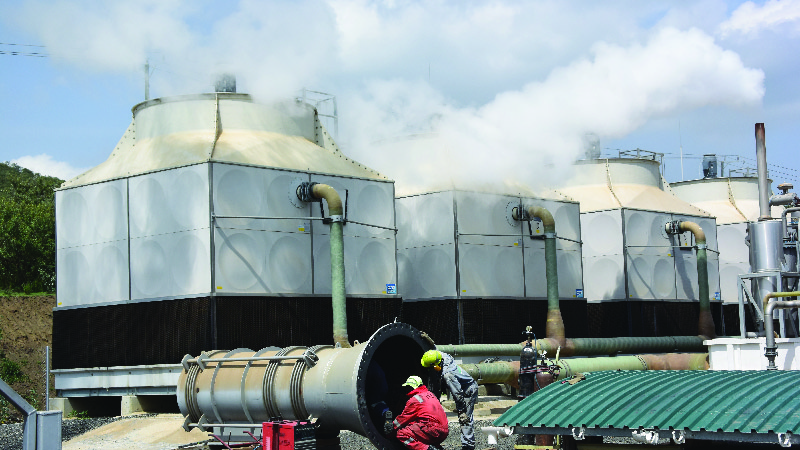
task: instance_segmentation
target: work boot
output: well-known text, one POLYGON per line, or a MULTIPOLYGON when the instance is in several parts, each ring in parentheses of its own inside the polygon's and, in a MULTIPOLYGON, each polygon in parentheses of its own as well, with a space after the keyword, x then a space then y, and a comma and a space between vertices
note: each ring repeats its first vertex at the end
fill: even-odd
POLYGON ((388 409, 383 412, 383 416, 384 420, 383 430, 385 435, 389 435, 394 431, 392 412, 388 409))

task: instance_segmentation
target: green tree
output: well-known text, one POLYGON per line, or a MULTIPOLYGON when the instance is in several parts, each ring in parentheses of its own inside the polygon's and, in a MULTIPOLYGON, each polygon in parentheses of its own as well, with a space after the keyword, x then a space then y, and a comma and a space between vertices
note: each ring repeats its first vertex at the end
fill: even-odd
POLYGON ((57 178, 42 176, 31 171, 12 164, 0 163, 0 289, 28 292, 43 291, 53 292, 55 288, 55 211, 53 190, 63 182, 57 178))

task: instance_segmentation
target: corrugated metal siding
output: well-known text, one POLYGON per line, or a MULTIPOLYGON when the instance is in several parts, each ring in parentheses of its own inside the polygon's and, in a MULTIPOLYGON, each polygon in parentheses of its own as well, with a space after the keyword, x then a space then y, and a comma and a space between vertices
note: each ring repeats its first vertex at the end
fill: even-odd
POLYGON ((586 379, 575 384, 555 383, 530 396, 499 417, 493 424, 527 427, 558 428, 570 427, 650 429, 722 432, 767 433, 800 432, 800 371, 611 371, 586 373, 586 379))

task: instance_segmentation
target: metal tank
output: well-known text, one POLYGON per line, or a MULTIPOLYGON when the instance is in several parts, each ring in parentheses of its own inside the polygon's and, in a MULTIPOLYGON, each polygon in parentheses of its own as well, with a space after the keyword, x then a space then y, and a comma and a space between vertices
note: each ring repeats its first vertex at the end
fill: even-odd
MULTIPOLYGON (((780 272, 784 261, 783 248, 783 235, 782 222, 778 220, 768 220, 748 223, 749 252, 749 258, 751 273, 780 272)), ((762 299, 771 292, 778 292, 783 289, 778 283, 778 276, 754 278, 751 282, 752 293, 754 299, 762 299)))
POLYGON ((683 317, 696 317, 692 305, 699 300, 696 247, 695 239, 691 232, 668 233, 664 225, 675 222, 694 222, 703 229, 709 250, 707 260, 709 288, 712 298, 720 298, 716 226, 714 218, 708 213, 684 201, 665 189, 666 183, 660 173, 659 154, 638 150, 635 154, 621 155, 617 158, 581 160, 575 164, 573 176, 556 189, 580 203, 585 294, 589 305, 589 318, 597 318, 590 325, 595 336, 607 336, 624 334, 637 335, 695 334, 694 320, 684 322, 683 317), (609 320, 617 323, 617 329, 610 333, 609 320))
MULTIPOLYGON (((163 382, 131 381, 127 367, 155 366, 177 362, 183 354, 210 348, 247 346, 267 340, 280 346, 330 337, 331 257, 328 203, 299 201, 296 189, 303 183, 324 183, 336 190, 344 203, 345 291, 364 308, 363 330, 354 329, 356 339, 364 339, 379 326, 399 315, 401 300, 394 290, 397 280, 393 181, 343 155, 327 132, 313 106, 300 101, 261 105, 244 93, 215 93, 153 99, 133 106, 131 123, 106 162, 64 183, 56 193, 57 273, 57 306, 54 313, 54 363, 57 387, 60 379, 66 395, 169 393, 163 382), (96 367, 123 367, 100 383, 96 367), (251 320, 255 332, 239 333, 243 316, 251 320), (276 323, 295 330, 283 332, 276 323)), ((172 368, 155 369, 169 378, 174 375, 172 368)))

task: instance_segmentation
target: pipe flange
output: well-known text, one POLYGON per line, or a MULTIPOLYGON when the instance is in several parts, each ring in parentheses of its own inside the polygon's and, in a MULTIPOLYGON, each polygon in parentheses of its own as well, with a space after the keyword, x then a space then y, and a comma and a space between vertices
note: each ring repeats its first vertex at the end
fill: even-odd
POLYGON ((300 189, 303 184, 308 182, 299 177, 294 179, 290 182, 288 191, 287 192, 290 203, 294 206, 299 209, 303 208, 307 206, 307 202, 300 199, 300 189))
POLYGON ((519 222, 524 219, 524 217, 526 214, 525 210, 522 206, 521 202, 517 201, 509 201, 506 206, 506 219, 510 226, 515 227, 520 226, 519 222), (515 219, 515 215, 522 218, 519 219, 515 219))
POLYGON ((299 184, 295 189, 295 194, 298 199, 303 202, 318 202, 322 200, 316 198, 313 194, 313 187, 319 183, 313 182, 304 181, 299 184))

